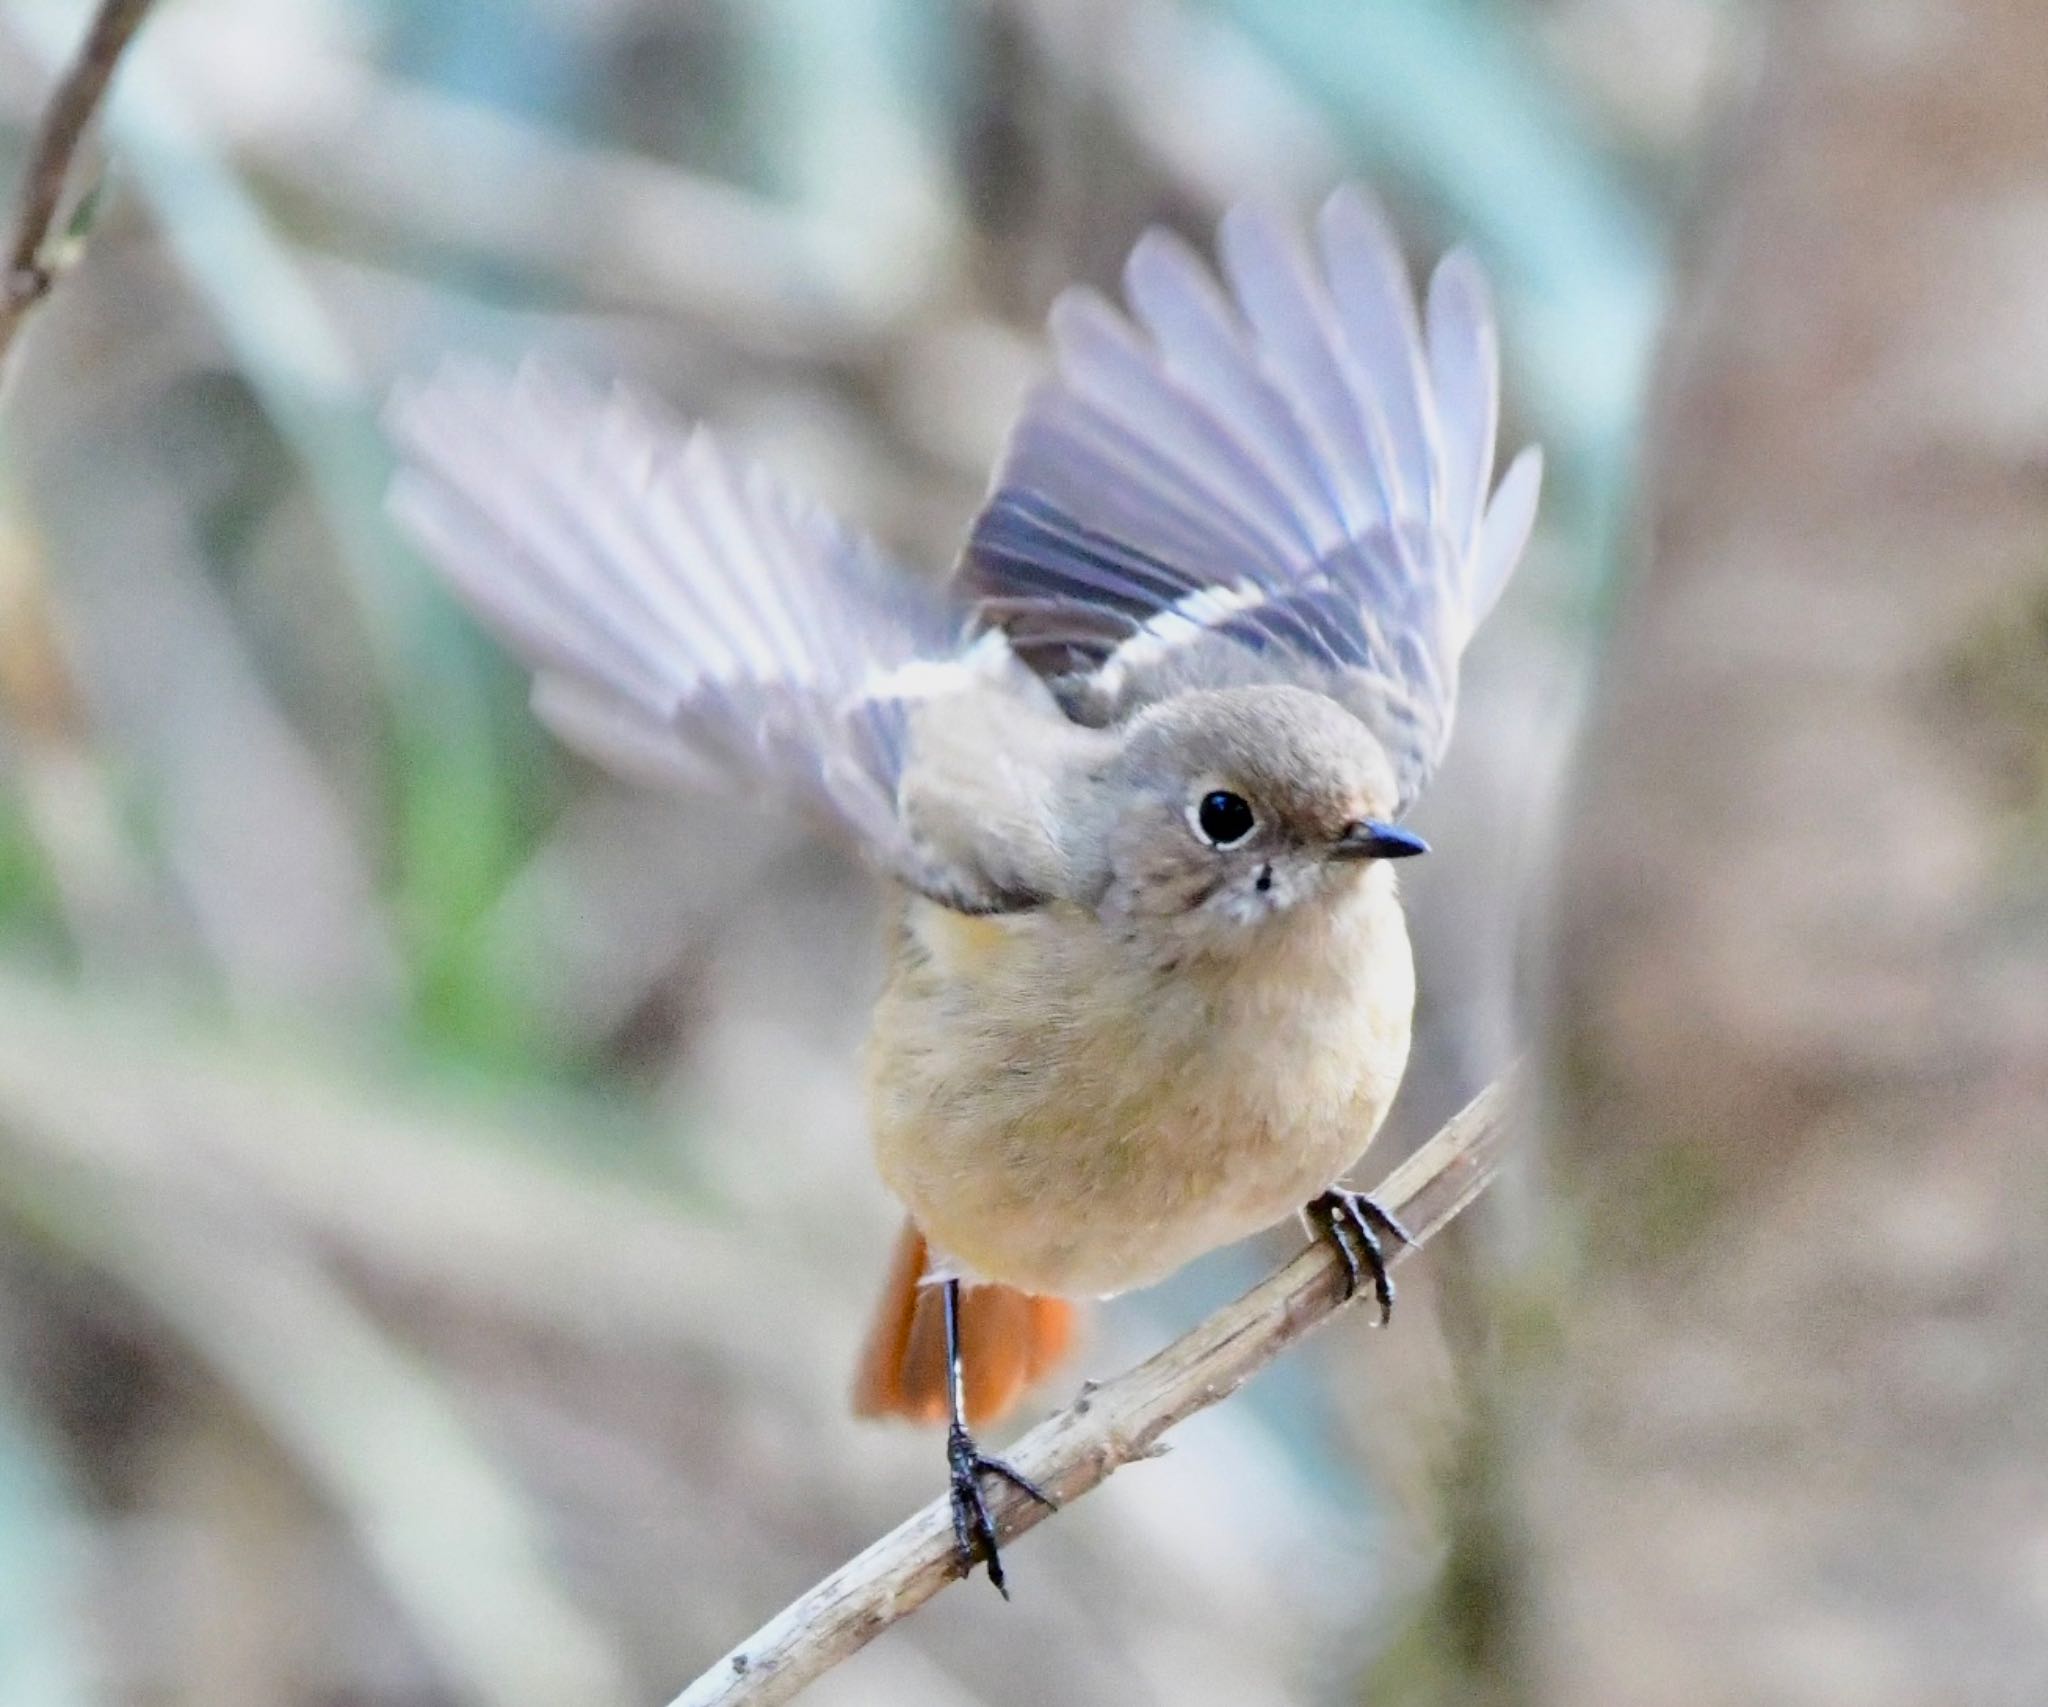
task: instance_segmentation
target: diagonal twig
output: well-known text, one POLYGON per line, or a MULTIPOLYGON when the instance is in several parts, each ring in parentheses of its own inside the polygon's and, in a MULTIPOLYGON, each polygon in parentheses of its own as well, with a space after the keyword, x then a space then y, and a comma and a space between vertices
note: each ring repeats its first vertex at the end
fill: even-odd
MULTIPOLYGON (((1319 1243, 1149 1360, 1086 1393, 1019 1441, 1008 1460, 1062 1505, 1089 1491, 1122 1466, 1150 1455, 1159 1437, 1184 1418, 1229 1396, 1242 1382, 1342 1307, 1339 1263, 1330 1245, 1319 1243)), ((948 1501, 941 1497, 821 1582, 733 1650, 677 1697, 671 1707, 769 1707, 786 1700, 939 1592, 958 1576, 948 1501)), ((1424 1244, 1473 1201, 1493 1177, 1510 1134, 1517 1096, 1517 1075, 1511 1072, 1474 1100, 1384 1181, 1374 1196, 1424 1244)), ((999 1533, 1006 1540, 1034 1526, 1050 1514, 1012 1488, 990 1488, 999 1533)))
POLYGON ((22 187, 17 215, 7 246, 4 276, 0 276, 0 364, 28 314, 46 297, 60 272, 61 260, 52 254, 49 242, 80 143, 111 82, 117 63, 150 9, 152 0, 102 0, 72 61, 55 88, 39 124, 22 187))

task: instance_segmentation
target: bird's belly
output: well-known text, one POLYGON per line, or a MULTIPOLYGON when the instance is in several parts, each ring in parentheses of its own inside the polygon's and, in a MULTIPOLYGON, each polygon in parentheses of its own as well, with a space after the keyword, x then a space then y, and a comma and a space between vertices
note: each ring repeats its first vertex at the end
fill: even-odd
POLYGON ((1111 963, 1075 979, 1075 943, 1046 943, 1039 928, 976 922, 970 930, 1006 933, 982 945, 994 963, 969 967, 967 976, 898 977, 879 1014, 873 1053, 874 1131, 881 1172, 937 1248, 971 1274, 1040 1292, 1102 1296, 1158 1281, 1202 1253, 1275 1223, 1327 1188, 1366 1146, 1390 1104, 1406 1061, 1414 986, 1406 939, 1396 914, 1368 936, 1319 946, 1309 965, 1260 963, 1240 976, 1139 975, 1111 963))
POLYGON ((1102 1107, 1050 1097, 1015 1120, 999 1171, 934 1179, 917 1171, 894 1180, 935 1246, 970 1276, 998 1280, 1032 1291, 1102 1297, 1158 1282, 1204 1253, 1247 1236, 1289 1215, 1326 1188, 1362 1151, 1381 1110, 1360 1103, 1349 1120, 1307 1124, 1228 1122, 1184 1105, 1161 1107, 1153 1123, 1106 1121, 1102 1107))

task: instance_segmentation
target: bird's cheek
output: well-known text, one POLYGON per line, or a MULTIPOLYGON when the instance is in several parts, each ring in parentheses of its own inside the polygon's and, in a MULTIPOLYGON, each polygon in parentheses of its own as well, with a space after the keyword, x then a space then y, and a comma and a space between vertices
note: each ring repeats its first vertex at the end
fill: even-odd
POLYGON ((1252 926, 1272 917, 1285 906, 1284 875, 1265 866, 1247 872, 1233 875, 1206 904, 1204 911, 1236 930, 1252 926))

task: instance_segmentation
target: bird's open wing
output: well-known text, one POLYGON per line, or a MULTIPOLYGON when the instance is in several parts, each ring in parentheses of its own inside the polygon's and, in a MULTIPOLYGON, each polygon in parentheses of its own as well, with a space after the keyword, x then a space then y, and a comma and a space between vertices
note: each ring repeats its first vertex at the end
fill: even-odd
POLYGON ((873 546, 754 467, 628 396, 530 362, 511 378, 460 364, 395 395, 386 421, 402 459, 391 506, 466 603, 536 670, 535 709, 569 743, 628 774, 719 786, 770 784, 835 822, 888 874, 950 905, 981 911, 1007 904, 968 848, 934 848, 914 831, 898 801, 914 720, 925 701, 1013 663, 997 648, 961 655, 958 617, 880 559, 873 546))
POLYGON ((1379 734, 1395 764, 1405 803, 1418 793, 1448 740, 1461 652, 1519 560, 1535 517, 1541 455, 1525 449, 1489 497, 1499 413, 1496 331, 1485 279, 1471 256, 1456 251, 1437 267, 1419 320, 1404 266, 1380 210, 1358 191, 1340 189, 1321 210, 1313 258, 1284 222, 1245 206, 1223 219, 1218 245, 1227 292, 1179 239, 1155 229, 1137 243, 1123 275, 1130 319, 1086 289, 1064 293, 1050 316, 1058 373, 1035 392, 1015 429, 961 565, 964 590, 1085 721, 1109 722, 1182 687, 1265 680, 1308 682, 1341 698, 1379 734))

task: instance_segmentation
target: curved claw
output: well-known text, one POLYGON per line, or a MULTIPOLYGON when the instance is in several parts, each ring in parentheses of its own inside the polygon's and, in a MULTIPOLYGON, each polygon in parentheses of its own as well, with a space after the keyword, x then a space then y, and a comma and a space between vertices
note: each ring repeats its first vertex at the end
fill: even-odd
POLYGON ((1345 1267, 1345 1299, 1355 1296, 1364 1273, 1370 1272, 1383 1326, 1390 1322, 1396 1294, 1381 1239, 1382 1234, 1401 1245, 1412 1246, 1417 1242, 1400 1221, 1368 1195, 1336 1186, 1308 1205, 1304 1215, 1333 1243, 1345 1267))
POLYGON ((951 1509, 960 1575, 970 1575, 977 1558, 985 1562, 989 1580, 1006 1601, 1009 1597, 998 1546, 994 1521, 979 1482, 982 1474, 995 1474, 1046 1508, 1056 1510, 1056 1503, 1041 1488, 1002 1459, 983 1454, 965 1428, 955 1422, 948 1431, 951 1509))

